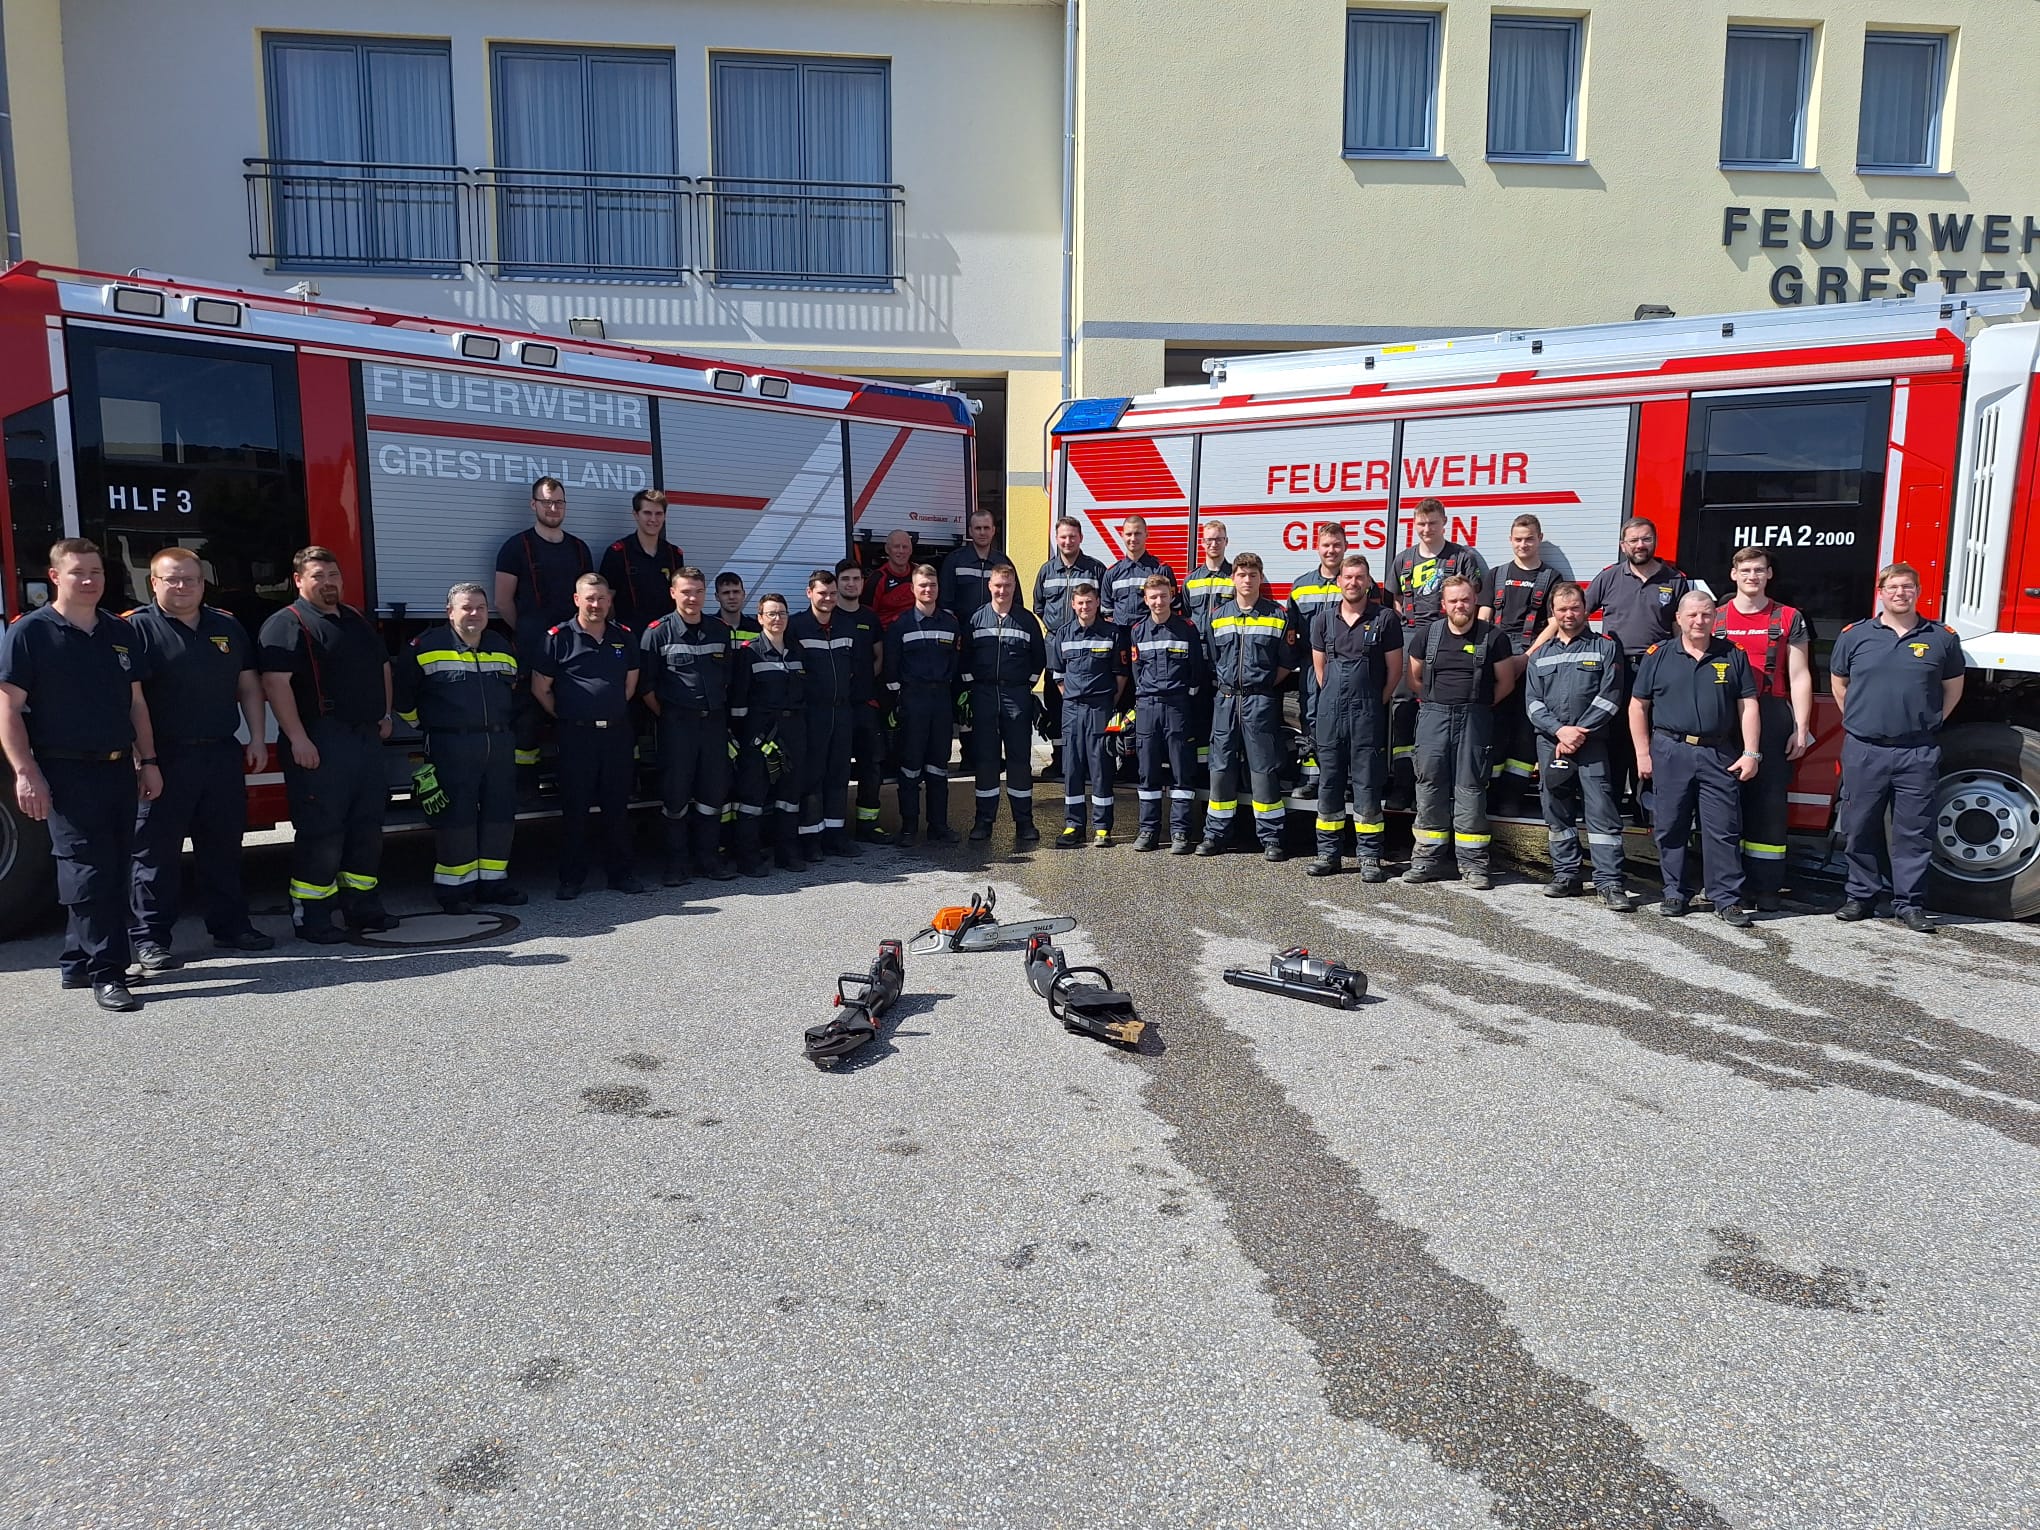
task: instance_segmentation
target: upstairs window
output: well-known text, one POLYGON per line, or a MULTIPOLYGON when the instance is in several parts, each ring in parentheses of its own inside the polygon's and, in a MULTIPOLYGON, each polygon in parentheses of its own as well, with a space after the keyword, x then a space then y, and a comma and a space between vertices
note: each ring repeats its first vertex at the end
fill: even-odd
POLYGON ((1577 113, 1582 27, 1576 19, 1497 16, 1492 21, 1487 156, 1499 160, 1572 160, 1577 158, 1577 113))
POLYGON ((1869 34, 1866 38, 1859 118, 1858 168, 1865 171, 1924 172, 1939 169, 1939 138, 1947 39, 1937 34, 1869 34))
POLYGON ((1355 10, 1348 13, 1345 79, 1344 153, 1356 156, 1428 156, 1436 154, 1435 121, 1439 17, 1430 13, 1355 10))
POLYGON ((255 162, 255 181, 266 184, 271 219, 269 255, 285 267, 455 267, 460 255, 449 46, 400 39, 273 36, 264 39, 271 159, 255 162))
POLYGON ((1725 167, 1803 167, 1805 151, 1805 126, 1812 51, 1812 35, 1805 30, 1731 27, 1728 31, 1719 159, 1725 167))
POLYGON ((683 185, 677 171, 674 55, 656 50, 498 46, 494 51, 497 164, 492 173, 499 264, 515 274, 679 276, 687 266, 682 245, 683 185))
POLYGON ((773 284, 888 285, 894 280, 900 199, 890 182, 889 66, 882 61, 718 56, 714 61, 712 77, 712 176, 707 179, 715 240, 713 275, 719 280, 773 284))

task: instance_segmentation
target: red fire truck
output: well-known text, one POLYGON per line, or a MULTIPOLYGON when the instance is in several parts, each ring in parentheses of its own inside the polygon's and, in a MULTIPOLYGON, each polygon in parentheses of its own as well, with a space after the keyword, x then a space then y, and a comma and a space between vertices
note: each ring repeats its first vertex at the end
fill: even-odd
MULTIPOLYGON (((529 485, 543 474, 563 480, 570 500, 569 527, 597 552, 631 530, 630 495, 642 487, 667 491, 670 538, 710 575, 734 568, 754 594, 777 589, 798 599, 809 571, 843 557, 861 521, 879 536, 903 526, 932 547, 959 544, 974 493, 972 411, 957 394, 734 363, 571 336, 531 334, 164 279, 122 278, 22 264, 0 275, 0 422, 5 422, 6 476, 0 499, 0 607, 9 621, 49 598, 46 549, 60 537, 85 535, 105 549, 112 610, 145 601, 150 557, 169 544, 194 548, 205 563, 212 601, 253 627, 290 598, 290 556, 309 542, 334 548, 345 567, 347 599, 377 616, 393 645, 443 612, 448 584, 471 579, 491 588, 497 547, 529 522, 529 485)), ((52 873, 47 831, 15 811, 11 778, 0 793, 0 934, 48 903, 52 873)), ((250 777, 251 822, 266 827, 287 816, 279 771, 250 777)), ((392 742, 391 780, 407 781, 409 739, 392 742)))
POLYGON ((1941 907, 2011 918, 2040 912, 2040 410, 2030 407, 2040 355, 2040 323, 1973 324, 2023 311, 2024 291, 1950 296, 1925 285, 1895 300, 1249 357, 1210 363, 1208 384, 1066 404, 1051 424, 1053 498, 1113 549, 1124 514, 1144 514, 1155 550, 1184 572, 1200 517, 1223 517, 1234 549, 1262 553, 1276 594, 1314 565, 1313 523, 1337 519, 1378 570, 1410 540, 1414 506, 1433 495, 1447 507, 1450 538, 1506 563, 1510 521, 1527 509, 1543 520, 1546 562, 1583 581, 1615 557, 1619 522, 1634 514, 1657 522, 1663 555, 1725 595, 1731 551, 1753 542, 1775 549, 1775 595, 1805 610, 1816 631, 1821 745, 1802 762, 1791 787, 1793 829, 1822 854, 1835 814, 1840 733, 1822 662, 1840 627, 1871 612, 1876 568, 1899 559, 1921 569, 1924 611, 1961 635, 1970 666, 1965 698, 1943 739, 1944 773, 1937 809, 1935 896, 1941 907))

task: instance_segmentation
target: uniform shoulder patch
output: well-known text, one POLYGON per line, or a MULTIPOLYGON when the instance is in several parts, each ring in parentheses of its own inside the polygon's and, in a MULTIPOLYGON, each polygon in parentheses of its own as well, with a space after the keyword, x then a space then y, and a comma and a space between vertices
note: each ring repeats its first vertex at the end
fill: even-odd
POLYGON ((1660 644, 1654 643, 1645 649, 1646 654, 1654 654, 1659 650, 1660 644))
POLYGON ((565 628, 568 624, 563 622, 555 625, 548 629, 548 636, 556 635, 565 628))

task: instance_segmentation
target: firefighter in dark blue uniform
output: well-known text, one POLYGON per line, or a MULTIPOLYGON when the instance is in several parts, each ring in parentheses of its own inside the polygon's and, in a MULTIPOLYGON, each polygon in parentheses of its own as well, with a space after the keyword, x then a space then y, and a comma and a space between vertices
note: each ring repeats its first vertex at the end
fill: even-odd
POLYGON ((1256 832, 1267 860, 1277 863, 1287 858, 1280 841, 1285 807, 1278 784, 1279 756, 1280 686, 1295 666, 1294 638, 1282 608, 1262 594, 1264 571, 1260 556, 1245 552, 1234 562, 1234 602, 1218 607, 1212 619, 1208 653, 1214 691, 1209 793, 1204 836, 1195 853, 1205 857, 1223 853, 1225 837, 1235 818, 1244 763, 1256 832))
POLYGON ((747 875, 762 876, 770 871, 763 846, 768 839, 780 868, 800 870, 801 791, 806 768, 807 684, 802 651, 787 642, 788 614, 785 597, 770 592, 760 598, 757 619, 760 633, 739 648, 730 717, 740 741, 737 775, 738 817, 734 835, 736 854, 747 875))
POLYGON ((516 808, 511 722, 517 688, 518 665, 510 644, 488 630, 488 597, 480 584, 460 583, 449 589, 446 622, 426 630, 401 651, 391 666, 396 714, 422 732, 426 758, 443 805, 428 817, 435 832, 434 890, 443 908, 450 913, 469 913, 476 903, 522 906, 527 896, 507 882, 516 808))
POLYGON ((361 612, 342 603, 343 577, 337 556, 315 545, 300 550, 292 560, 298 600, 266 619, 257 638, 264 691, 277 720, 295 839, 292 852, 291 889, 298 938, 320 945, 345 941, 349 929, 367 934, 396 927, 379 894, 379 872, 389 788, 382 745, 392 732, 390 663, 381 636, 361 612), (345 927, 333 920, 336 903, 345 927))
POLYGON ((1658 912, 1670 918, 1685 915, 1692 892, 1687 877, 1688 844, 1698 817, 1707 890, 1718 919, 1741 928, 1752 923, 1741 902, 1744 887, 1740 848, 1740 785, 1755 777, 1761 758, 1756 682, 1740 647, 1715 634, 1716 603, 1702 591, 1690 590, 1682 597, 1675 614, 1679 637, 1647 648, 1638 666, 1631 692, 1629 722, 1639 779, 1651 783, 1652 813, 1665 893, 1658 912))
POLYGON ((96 609, 105 585, 104 564, 94 543, 73 537, 51 547, 49 574, 55 598, 14 623, 0 648, 0 742, 13 769, 16 804, 26 819, 47 821, 68 928, 59 967, 64 988, 91 988, 100 1008, 126 1012, 140 1007, 126 985, 129 960, 129 883, 137 799, 150 802, 162 791, 149 715, 139 682, 144 675, 141 642, 127 622, 96 609))
POLYGON ((1017 845, 1039 841, 1033 814, 1030 740, 1036 705, 1033 688, 1046 663, 1045 639, 1035 618, 1019 603, 1017 574, 1009 562, 998 567, 987 582, 989 598, 964 626, 966 642, 963 679, 968 682, 976 768, 974 842, 989 839, 996 818, 1002 766, 1017 845))
POLYGON ((1404 881, 1420 884, 1443 879, 1448 843, 1465 887, 1481 892, 1490 888, 1491 827, 1487 805, 1495 705, 1513 691, 1519 669, 1504 635, 1477 616, 1480 583, 1469 576, 1451 575, 1439 585, 1440 615, 1410 639, 1406 657, 1411 689, 1420 699, 1414 738, 1416 793, 1413 856, 1404 881))
POLYGON ((1145 612, 1144 593, 1147 580, 1157 574, 1167 578, 1174 590, 1177 578, 1167 563, 1146 549, 1150 529, 1144 517, 1130 514, 1121 523, 1121 537, 1126 553, 1106 569, 1100 595, 1105 617, 1126 632, 1145 612))
MULTIPOLYGON (((1653 522, 1639 516, 1624 521, 1619 534, 1620 560, 1601 569, 1584 590, 1590 614, 1601 613, 1601 631, 1615 638, 1625 653, 1626 682, 1632 682, 1645 651, 1652 645, 1670 640, 1675 631, 1675 612, 1692 583, 1677 569, 1656 557, 1657 533, 1653 522)), ((1610 740, 1610 761, 1619 792, 1636 785, 1637 821, 1643 823, 1647 794, 1636 774, 1628 728, 1621 728, 1610 740)))
POLYGON ((1164 780, 1171 805, 1169 820, 1172 854, 1190 854, 1194 848, 1191 830, 1194 799, 1195 750, 1191 734, 1194 710, 1209 688, 1203 638, 1189 618, 1174 612, 1175 590, 1172 580, 1160 575, 1151 577, 1144 593, 1147 610, 1130 635, 1138 771, 1139 831, 1133 847, 1137 852, 1158 849, 1163 823, 1164 780))
POLYGON ((852 857, 859 853, 846 824, 854 745, 853 697, 856 693, 859 638, 851 622, 836 615, 836 574, 820 568, 811 574, 807 587, 809 609, 791 616, 787 629, 788 645, 800 654, 804 667, 806 707, 805 769, 801 789, 801 848, 809 860, 819 860, 824 853, 852 857))
POLYGON ((1554 874, 1545 896, 1574 897, 1583 891, 1580 839, 1582 816, 1597 892, 1610 910, 1633 913, 1638 901, 1626 889, 1622 820, 1607 747, 1613 730, 1624 728, 1625 664, 1618 641, 1590 629, 1583 591, 1578 584, 1560 581, 1546 592, 1552 620, 1550 633, 1528 658, 1524 677, 1525 715, 1537 738, 1539 786, 1554 874))
POLYGON ((1839 824, 1848 868, 1844 904, 1835 917, 1851 922, 1870 918, 1886 884, 1879 852, 1888 848, 1891 897, 1895 917, 1919 934, 1937 927, 1923 905, 1931 859, 1935 793, 1940 767, 1939 732, 1962 698, 1966 662, 1958 639, 1945 625, 1918 616, 1919 575, 1911 565, 1895 562, 1879 572, 1880 615, 1850 625, 1840 634, 1830 656, 1831 683, 1844 728, 1839 824), (1886 811, 1890 815, 1888 847, 1885 842, 1886 811))
POLYGON ((896 696, 899 716, 899 783, 900 845, 911 844, 918 828, 924 786, 929 843, 953 843, 957 837, 948 822, 948 765, 952 749, 953 690, 960 668, 963 636, 955 618, 939 606, 939 572, 925 563, 916 567, 911 578, 915 605, 886 628, 884 666, 887 684, 896 696))
POLYGON ((684 552, 666 539, 667 501, 664 492, 645 488, 632 496, 632 511, 635 527, 631 534, 608 546, 597 569, 611 585, 615 618, 636 633, 644 634, 657 619, 673 610, 672 580, 685 563, 684 552))
POLYGON ((885 711, 881 705, 879 679, 882 668, 884 628, 876 613, 864 601, 866 578, 862 565, 848 556, 837 564, 837 596, 835 622, 842 624, 853 638, 851 730, 855 780, 855 839, 864 842, 886 844, 893 838, 880 824, 882 785, 888 751, 885 711))
MULTIPOLYGON (((757 619, 744 613, 747 594, 742 576, 730 569, 717 574, 714 583, 717 616, 730 631, 733 644, 740 649, 760 636, 761 628, 757 619)), ((735 853, 733 828, 737 818, 736 771, 731 771, 732 793, 722 812, 723 842, 735 853)), ((744 741, 743 732, 732 718, 732 739, 741 746, 744 741)))
POLYGON ((1088 816, 1093 842, 1100 848, 1109 846, 1114 819, 1113 783, 1117 756, 1108 728, 1126 690, 1128 669, 1126 629, 1099 615, 1100 595, 1095 586, 1077 585, 1071 596, 1071 619, 1045 639, 1046 664, 1051 686, 1062 694, 1064 713, 1064 826, 1058 839, 1058 848, 1082 848, 1088 816))
POLYGON ((685 885, 690 875, 689 846, 691 838, 694 868, 719 881, 735 875, 719 854, 720 820, 730 796, 731 726, 727 712, 735 646, 731 632, 717 616, 703 614, 708 589, 702 570, 684 566, 674 573, 670 590, 675 609, 657 619, 641 638, 639 693, 658 720, 658 753, 664 826, 664 881, 667 886, 685 885))
POLYGON ((940 604, 967 630, 970 620, 989 598, 989 577, 995 569, 1010 562, 1003 552, 996 550, 997 522, 991 511, 981 509, 971 512, 968 523, 969 540, 946 557, 941 567, 940 604))
MULTIPOLYGON (((1089 583, 1102 592, 1105 587, 1105 564, 1082 551, 1083 524, 1071 515, 1058 518, 1054 530, 1054 548, 1037 573, 1031 609, 1041 623, 1045 636, 1054 634, 1071 619, 1070 598, 1078 584, 1089 583)), ((1053 745, 1049 773, 1058 780, 1062 773, 1062 695, 1053 685, 1044 687, 1041 733, 1053 745)))
MULTIPOLYGON (((1206 648, 1207 660, 1212 615, 1233 599, 1233 563, 1224 555, 1230 537, 1223 521, 1214 519, 1199 521, 1198 533, 1205 560, 1190 571, 1183 590, 1183 611, 1197 631, 1206 648)), ((1213 691, 1205 684, 1193 698, 1190 724, 1191 738, 1201 786, 1208 763, 1213 691)))
POLYGON ((1309 876, 1328 876, 1339 872, 1350 790, 1356 856, 1363 882, 1386 882, 1381 851, 1385 828, 1382 800, 1387 768, 1388 701, 1401 682, 1404 661, 1401 621, 1391 606, 1378 601, 1366 558, 1346 553, 1340 563, 1337 601, 1318 605, 1309 629, 1312 669, 1317 672, 1313 739, 1320 771, 1316 818, 1317 858, 1308 869, 1309 876))
MULTIPOLYGON (((1335 521, 1321 521, 1313 528, 1319 560, 1318 566, 1291 587, 1286 610, 1292 631, 1299 635, 1300 644, 1307 641, 1319 610, 1337 605, 1341 598, 1340 576, 1348 544, 1343 528, 1335 521)), ((1303 659, 1298 672, 1298 716, 1305 737, 1315 740, 1315 706, 1318 688, 1314 664, 1305 657, 1307 650, 1300 648, 1298 658, 1303 659)), ((1306 767, 1310 774, 1322 767, 1321 758, 1314 757, 1306 767)))
POLYGON ((560 724, 559 782, 562 804, 562 837, 556 897, 566 901, 580 896, 590 863, 589 812, 599 807, 601 818, 601 854, 611 890, 634 895, 645 890, 633 871, 629 818, 633 742, 629 706, 639 683, 641 660, 637 636, 609 618, 612 592, 600 574, 581 575, 574 588, 576 616, 550 629, 540 649, 531 687, 534 700, 560 724))
POLYGON ((567 508, 565 488, 559 479, 548 476, 534 481, 529 495, 534 524, 501 544, 495 566, 494 590, 497 613, 516 635, 516 654, 521 667, 520 703, 515 728, 515 755, 521 791, 528 797, 536 792, 545 712, 531 697, 530 688, 538 673, 537 663, 551 629, 575 615, 577 580, 596 569, 585 542, 563 529, 567 508))
POLYGON ((147 973, 179 964, 169 950, 179 911, 182 847, 187 836, 193 841, 193 868, 206 923, 216 949, 264 951, 275 943, 252 926, 241 877, 242 838, 246 827, 246 774, 262 771, 267 760, 264 702, 251 639, 238 619, 204 604, 205 582, 200 559, 187 549, 173 546, 152 557, 150 581, 156 604, 125 613, 146 654, 143 694, 149 705, 163 785, 162 795, 139 808, 136 826, 131 937, 134 963, 147 973))

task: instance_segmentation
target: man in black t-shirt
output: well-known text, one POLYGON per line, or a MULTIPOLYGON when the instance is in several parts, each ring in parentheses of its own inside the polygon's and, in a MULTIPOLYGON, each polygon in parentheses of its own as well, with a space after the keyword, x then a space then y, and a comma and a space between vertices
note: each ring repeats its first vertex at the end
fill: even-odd
MULTIPOLYGON (((1446 539, 1447 518, 1441 501, 1426 497, 1412 515, 1413 544, 1402 549, 1390 563, 1387 585, 1403 622, 1408 653, 1418 654, 1428 625, 1439 620, 1444 582, 1453 576, 1472 580, 1476 607, 1488 567, 1479 552, 1446 539)), ((1389 808, 1405 808, 1412 798, 1412 769, 1419 702, 1413 694, 1397 697, 1391 719, 1389 808)))
POLYGON ((1411 687, 1421 699, 1415 732, 1416 818, 1412 863, 1403 880, 1416 884, 1444 879, 1447 855, 1455 855, 1462 879, 1471 890, 1484 891, 1492 886, 1489 870, 1490 829, 1486 801, 1494 705, 1515 687, 1518 666, 1504 634, 1475 615, 1478 596, 1475 580, 1456 574, 1445 579, 1439 589, 1441 615, 1408 641, 1408 667, 1411 687))
POLYGON ((567 503, 564 485, 548 475, 535 481, 531 489, 532 526, 503 542, 496 560, 494 595, 498 615, 515 632, 519 665, 519 705, 515 725, 515 760, 519 773, 519 791, 527 800, 535 793, 544 713, 530 700, 529 684, 551 628, 575 616, 575 589, 579 577, 596 570, 586 543, 564 530, 567 503))
POLYGON ((337 556, 325 547, 310 546, 293 556, 293 575, 300 598, 266 620, 257 639, 263 688, 278 723, 286 786, 295 832, 290 887, 298 936, 317 945, 345 942, 348 932, 332 920, 336 901, 348 928, 364 933, 395 927, 378 894, 387 789, 381 743, 392 733, 390 662, 381 637, 361 612, 342 603, 343 577, 337 556))
MULTIPOLYGON (((1552 588, 1560 581, 1559 571, 1541 562, 1542 530, 1539 518, 1527 513, 1517 516, 1511 525, 1512 560, 1488 572, 1481 598, 1481 615, 1505 635, 1515 656, 1520 659, 1545 630, 1552 588)), ((1496 707, 1491 777, 1494 784, 1494 811, 1511 817, 1520 809, 1522 793, 1529 789, 1537 770, 1536 735, 1525 714, 1525 688, 1519 684, 1496 707)))

